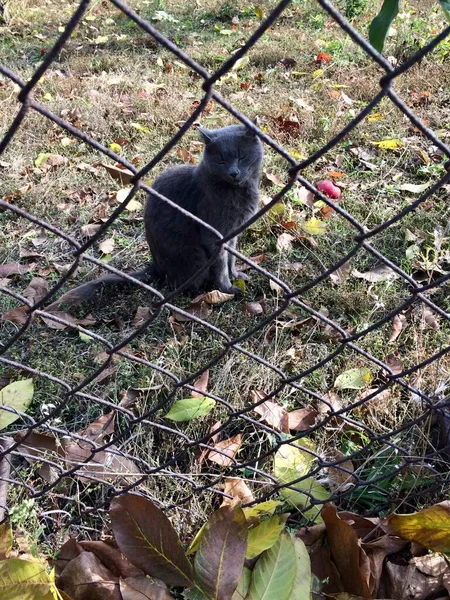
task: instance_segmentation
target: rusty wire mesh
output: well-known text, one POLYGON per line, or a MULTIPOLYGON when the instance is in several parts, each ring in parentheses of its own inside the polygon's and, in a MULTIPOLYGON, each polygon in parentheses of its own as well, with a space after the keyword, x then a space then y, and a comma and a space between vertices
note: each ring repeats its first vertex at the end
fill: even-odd
MULTIPOLYGON (((450 351, 450 345, 438 348, 424 361, 397 373, 361 346, 364 336, 390 322, 398 314, 416 303, 427 307, 445 323, 450 323, 450 314, 431 300, 430 291, 444 286, 450 277, 448 273, 423 286, 375 248, 371 241, 421 205, 450 180, 450 171, 432 185, 416 200, 370 232, 340 205, 318 191, 301 173, 341 141, 386 97, 449 159, 450 149, 419 119, 391 87, 393 82, 430 52, 450 34, 450 26, 396 69, 382 56, 342 17, 328 0, 316 1, 382 70, 379 93, 327 144, 300 163, 223 98, 213 85, 258 41, 291 2, 282 0, 241 47, 212 75, 120 0, 110 0, 113 5, 203 79, 204 96, 191 115, 164 147, 141 169, 35 101, 32 93, 82 18, 91 1, 81 0, 53 48, 48 52, 30 80, 25 82, 7 67, 0 64, 0 73, 21 88, 17 98, 21 106, 0 143, 0 154, 9 146, 28 112, 34 111, 134 173, 132 192, 85 244, 12 203, 0 200, 1 209, 36 224, 65 241, 72 249, 73 261, 71 267, 36 305, 5 286, 0 291, 28 307, 26 320, 1 347, 0 360, 3 365, 38 379, 45 378, 60 387, 60 396, 54 407, 39 419, 20 413, 25 432, 14 438, 3 430, 1 479, 11 493, 17 485, 43 506, 40 515, 48 525, 82 524, 87 515, 104 512, 113 496, 132 490, 148 495, 163 508, 189 509, 192 499, 210 492, 223 496, 223 478, 245 474, 245 479, 253 484, 257 501, 275 497, 281 487, 304 491, 306 509, 323 501, 305 481, 321 477, 331 466, 350 476, 346 485, 330 490, 329 499, 345 507, 350 496, 366 490, 387 492, 378 486, 397 474, 410 473, 427 484, 406 493, 393 485, 379 511, 401 506, 408 511, 417 506, 416 498, 441 498, 448 489, 448 413, 450 401, 444 390, 421 389, 412 376, 450 351), (251 129, 289 164, 289 183, 245 225, 225 238, 214 230, 219 245, 281 288, 279 307, 271 314, 265 315, 239 337, 232 337, 202 318, 188 314, 173 303, 182 290, 178 289, 164 295, 152 286, 135 281, 135 285, 147 290, 151 315, 144 324, 116 344, 88 329, 44 310, 70 278, 83 260, 113 273, 122 273, 88 253, 91 248, 123 211, 139 190, 151 191, 144 178, 190 129, 212 99, 251 129), (354 230, 352 249, 301 289, 292 289, 290 285, 231 247, 228 242, 268 212, 294 186, 298 181, 335 211, 354 230), (277 383, 267 396, 236 410, 228 399, 206 393, 227 413, 216 432, 235 433, 249 427, 256 431, 266 431, 272 445, 246 453, 243 459, 233 458, 231 467, 211 473, 184 473, 183 460, 190 455, 215 448, 207 426, 196 439, 161 418, 182 389, 189 395, 201 374, 224 359, 231 353, 238 353, 272 371, 277 383), (359 252, 370 253, 380 264, 388 266, 409 288, 407 300, 358 332, 346 332, 339 324, 301 299, 305 292, 324 281, 359 252), (34 367, 32 351, 23 362, 9 358, 9 352, 26 334, 37 316, 66 324, 70 329, 87 334, 104 347, 107 358, 76 386, 34 367), (222 350, 212 353, 207 365, 183 379, 126 349, 132 340, 148 331, 161 312, 176 310, 213 334, 222 343, 222 350), (298 307, 335 332, 336 348, 312 366, 289 375, 246 347, 245 341, 268 328, 289 307, 298 307), (110 365, 115 355, 161 373, 171 381, 171 389, 153 406, 140 415, 89 392, 88 386, 110 365), (365 444, 350 455, 331 458, 313 449, 305 450, 312 455, 311 467, 290 482, 278 482, 266 465, 279 448, 302 440, 305 435, 313 438, 337 421, 349 429, 356 428, 364 433, 365 444), (304 385, 305 376, 319 370, 348 350, 358 355, 381 374, 379 385, 370 393, 341 408, 334 408, 328 397, 304 385), (297 406, 321 403, 326 407, 310 430, 288 437, 266 425, 252 413, 255 406, 275 397, 288 387, 298 396, 297 406), (407 419, 395 430, 376 432, 350 413, 395 385, 405 394, 414 396, 421 408, 419 414, 407 419), (97 405, 101 411, 113 414, 121 424, 120 431, 112 434, 107 442, 97 443, 53 424, 64 407, 80 400, 97 405), (157 434, 160 445, 171 437, 176 450, 164 463, 154 465, 120 449, 138 428, 157 434), (31 436, 37 433, 48 433, 80 448, 80 459, 64 460, 60 454, 33 454, 31 436), (388 451, 397 456, 392 472, 370 475, 363 468, 365 458, 388 451), (420 455, 414 454, 412 440, 418 431, 434 426, 441 428, 440 440, 426 447, 420 455), (26 458, 52 471, 52 476, 45 479, 18 475, 18 461, 26 458), (99 485, 103 492, 92 495, 61 487, 61 482, 77 473, 84 485, 99 485), (178 493, 169 500, 164 495, 164 478, 176 483, 178 493), (113 461, 121 477, 105 476, 100 465, 113 461), (159 481, 150 493, 145 485, 153 479, 159 481), (354 462, 355 471, 348 470, 348 459, 354 462), (137 468, 126 474, 131 463, 137 468)), ((16 412, 5 406, 1 410, 16 412)))

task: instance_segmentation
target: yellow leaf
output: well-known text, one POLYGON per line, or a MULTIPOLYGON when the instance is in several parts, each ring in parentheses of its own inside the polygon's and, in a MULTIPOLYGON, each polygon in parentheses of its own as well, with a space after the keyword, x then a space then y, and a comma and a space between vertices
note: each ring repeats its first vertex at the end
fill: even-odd
POLYGON ((62 33, 63 31, 64 33, 65 29, 63 26, 59 26, 58 28, 58 32, 62 33))
POLYGON ((85 18, 86 21, 94 21, 96 18, 96 16, 94 15, 87 15, 85 18))
POLYGON ((109 38, 109 36, 105 36, 107 35, 103 36, 98 36, 94 41, 95 44, 104 44, 108 42, 109 38))
POLYGON ((316 218, 312 218, 309 220, 304 222, 301 226, 302 230, 308 234, 313 236, 317 235, 321 235, 325 233, 327 225, 327 223, 316 218))
POLYGON ((285 525, 285 519, 281 516, 274 516, 273 518, 266 519, 259 524, 248 531, 248 542, 246 554, 246 559, 251 559, 257 556, 274 545, 285 525))
POLYGON ((51 101, 53 100, 52 95, 48 92, 44 94, 43 99, 47 101, 51 101))
POLYGON ((264 12, 263 9, 257 6, 255 6, 254 11, 256 16, 259 20, 263 20, 264 16, 264 12))
POLYGON ((376 141, 372 141, 371 144, 377 146, 382 149, 393 150, 394 150, 403 146, 403 142, 399 139, 386 139, 388 140, 376 141))
POLYGON ((415 513, 402 515, 393 515, 386 520, 388 533, 393 533, 404 539, 417 542, 429 549, 438 552, 450 553, 450 501, 445 501, 415 513))
POLYGON ((322 77, 324 73, 323 69, 316 69, 312 74, 313 79, 316 79, 322 77))
POLYGON ((283 504, 279 501, 275 500, 269 500, 250 507, 243 508, 244 513, 247 519, 260 516, 266 514, 271 516, 279 505, 283 504))
POLYGON ((139 200, 132 199, 127 205, 125 210, 129 211, 130 212, 137 212, 141 210, 142 210, 143 207, 141 202, 137 201, 139 200))
POLYGON ((382 120, 384 120, 384 116, 380 113, 378 112, 374 112, 376 113, 373 113, 367 117, 366 118, 367 121, 370 122, 374 122, 382 120))
POLYGON ((112 151, 116 153, 120 153, 122 148, 121 148, 120 144, 114 142, 109 145, 111 146, 109 146, 112 151))
POLYGON ((146 127, 138 123, 132 121, 131 126, 141 132, 146 134, 150 133, 149 129, 146 127))
POLYGON ((238 59, 231 69, 234 71, 238 71, 244 69, 249 63, 249 57, 247 56, 243 56, 242 58, 238 59))

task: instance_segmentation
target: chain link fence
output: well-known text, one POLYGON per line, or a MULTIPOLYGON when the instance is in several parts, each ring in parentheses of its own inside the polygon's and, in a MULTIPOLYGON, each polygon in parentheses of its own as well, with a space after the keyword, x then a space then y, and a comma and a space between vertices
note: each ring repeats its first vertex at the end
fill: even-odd
MULTIPOLYGON (((0 474, 2 511, 12 509, 20 491, 37 502, 41 521, 51 528, 76 524, 88 528, 88 520, 107 510, 112 497, 131 491, 142 493, 164 508, 174 509, 186 520, 196 501, 230 496, 224 485, 226 478, 243 477, 252 488, 255 500, 246 498, 250 504, 281 496, 305 512, 329 500, 344 508, 354 506, 358 496, 380 494, 378 512, 399 508, 406 512, 446 495, 449 487, 450 401, 444 385, 439 391, 423 387, 414 375, 449 353, 450 345, 439 346, 427 359, 400 371, 363 348, 365 336, 383 327, 412 306, 423 306, 440 320, 442 329, 449 325, 450 315, 432 299, 432 292, 447 285, 449 272, 423 285, 378 250, 372 241, 418 208, 450 180, 450 170, 413 201, 375 229, 367 230, 353 215, 314 187, 302 173, 345 139, 383 99, 389 99, 448 160, 450 149, 420 120, 393 89, 394 80, 413 67, 450 34, 449 26, 402 64, 395 68, 354 29, 328 0, 316 0, 324 10, 376 64, 382 72, 379 91, 350 122, 321 149, 299 162, 224 98, 214 86, 252 48, 292 2, 281 0, 244 44, 212 74, 120 0, 110 0, 113 5, 203 80, 203 99, 169 142, 141 169, 34 100, 33 92, 76 28, 91 3, 81 0, 52 49, 47 52, 32 77, 25 83, 5 65, 0 65, 0 73, 21 89, 17 97, 20 107, 0 143, 0 155, 9 147, 27 115, 34 111, 133 173, 130 194, 85 244, 9 201, 0 200, 0 210, 40 226, 70 246, 73 259, 70 267, 37 303, 3 285, 0 292, 26 307, 24 320, 4 342, 0 350, 0 362, 10 371, 41 381, 51 381, 59 390, 58 398, 41 418, 4 404, 1 411, 21 416, 12 430, 2 430, 0 474), (94 257, 90 251, 139 191, 151 191, 144 178, 180 141, 213 100, 253 131, 289 164, 289 181, 248 223, 225 238, 216 231, 218 249, 223 248, 280 290, 277 310, 262 316, 239 337, 233 337, 201 317, 175 305, 183 290, 177 289, 166 295, 94 257), (310 190, 353 229, 353 248, 299 290, 233 248, 230 241, 266 214, 298 183, 310 190), (72 275, 83 261, 124 277, 147 291, 150 310, 142 325, 115 344, 88 327, 68 320, 63 314, 45 310, 64 287, 73 285, 72 275), (408 287, 408 296, 401 304, 364 328, 350 332, 303 299, 306 292, 323 282, 359 253, 368 253, 380 265, 390 269, 408 287), (11 357, 11 351, 26 339, 39 316, 92 339, 104 348, 104 361, 75 385, 38 368, 32 348, 23 353, 23 360, 11 357), (161 314, 175 313, 189 319, 201 331, 208 331, 218 342, 203 368, 183 378, 155 363, 128 350, 132 341, 148 333, 161 314), (308 367, 289 374, 247 346, 248 339, 268 331, 287 310, 298 308, 334 334, 335 349, 308 367), (111 367, 116 357, 158 373, 169 382, 156 401, 141 414, 92 393, 88 387, 111 367), (195 387, 201 375, 236 353, 270 371, 275 383, 270 391, 237 408, 228 399, 195 387), (376 386, 344 406, 336 406, 332 398, 305 384, 306 378, 329 364, 349 351, 379 374, 376 386), (414 398, 418 411, 405 417, 396 429, 375 430, 354 414, 395 387, 402 397, 414 398), (255 416, 254 409, 276 399, 286 389, 296 398, 295 407, 321 407, 308 427, 293 434, 255 416), (213 432, 209 421, 200 428, 187 429, 162 418, 175 399, 196 392, 214 400, 222 415, 213 432), (94 406, 103 416, 92 424, 86 415, 85 431, 76 433, 57 426, 62 411, 79 402, 94 406), (331 431, 357 432, 362 443, 345 454, 324 452, 318 442, 331 431), (130 444, 136 435, 149 437, 157 446, 173 448, 163 461, 143 460, 130 444), (290 464, 290 479, 277 477, 270 465, 281 448, 281 457, 300 451, 302 464, 290 464), (234 452, 241 434, 247 432, 252 441, 244 451, 234 452), (409 479, 408 489, 393 483, 399 475, 409 479), (370 470, 366 466, 377 459, 388 468, 370 470), (203 459, 211 451, 217 456, 213 467, 203 459), (419 438, 426 440, 421 445, 414 442, 419 438)), ((193 216, 200 225, 210 227, 193 216)))

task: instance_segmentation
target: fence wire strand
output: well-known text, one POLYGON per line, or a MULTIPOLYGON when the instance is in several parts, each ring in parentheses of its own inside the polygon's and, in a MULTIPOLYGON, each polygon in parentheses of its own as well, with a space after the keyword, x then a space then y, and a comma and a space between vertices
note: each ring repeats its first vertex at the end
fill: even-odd
MULTIPOLYGON (((310 481, 322 481, 333 468, 349 478, 346 484, 330 491, 328 500, 345 507, 360 489, 383 495, 377 510, 382 511, 403 507, 414 509, 425 493, 442 497, 449 488, 450 401, 443 388, 440 393, 421 388, 420 380, 412 376, 449 353, 450 345, 435 348, 432 356, 398 372, 364 348, 364 339, 416 304, 426 307, 449 326, 450 315, 430 298, 431 290, 444 287, 450 277, 448 272, 432 282, 420 283, 372 245, 374 239, 418 208, 450 180, 449 171, 412 202, 370 231, 353 215, 316 188, 302 173, 345 139, 383 100, 389 100, 449 160, 450 149, 414 112, 392 88, 392 83, 428 55, 450 34, 449 26, 396 68, 367 42, 328 0, 317 0, 318 4, 380 69, 380 91, 326 144, 306 158, 299 161, 220 94, 214 87, 277 21, 292 0, 281 0, 237 51, 212 74, 121 0, 108 1, 202 79, 203 97, 180 128, 146 165, 141 169, 35 100, 32 94, 65 45, 90 6, 91 0, 81 0, 52 48, 48 50, 31 78, 26 83, 5 65, 0 64, 0 74, 19 87, 17 112, 0 142, 0 155, 9 148, 30 111, 37 113, 108 158, 132 171, 131 190, 128 196, 87 242, 81 243, 70 234, 5 199, 0 200, 0 210, 45 229, 71 248, 71 265, 37 304, 2 285, 0 293, 26 306, 26 320, 0 348, 0 363, 19 373, 55 384, 60 390, 58 401, 42 416, 34 416, 3 405, 0 410, 20 415, 21 430, 3 431, 0 440, 0 488, 6 484, 9 491, 19 488, 36 501, 52 498, 39 515, 49 526, 82 525, 88 515, 104 513, 112 497, 134 490, 145 495, 165 509, 187 510, 193 498, 207 493, 227 498, 222 485, 226 477, 243 476, 252 484, 256 502, 272 498, 283 488, 302 493, 307 498, 302 510, 323 504, 310 481), (153 195, 198 223, 217 238, 217 253, 223 248, 281 290, 278 307, 235 338, 204 318, 182 309, 173 302, 180 297, 185 285, 166 294, 101 261, 90 253, 99 239, 117 221, 136 194, 142 191, 153 195), (249 127, 288 164, 289 182, 245 224, 226 236, 151 188, 144 180, 192 128, 210 101, 216 101, 231 115, 249 127), (264 216, 299 183, 329 207, 353 230, 353 248, 309 282, 297 288, 233 248, 230 241, 264 216), (148 292, 149 317, 131 333, 115 344, 85 325, 76 324, 46 309, 64 286, 73 284, 72 276, 83 261, 125 278, 148 292), (316 309, 303 299, 305 293, 319 285, 358 254, 366 252, 392 271, 407 288, 408 297, 377 320, 356 331, 348 331, 321 310, 316 309), (13 359, 9 352, 26 337, 37 316, 45 318, 91 338, 103 346, 105 359, 74 385, 56 375, 33 367, 30 361, 13 359), (178 313, 217 337, 220 346, 201 369, 183 378, 157 363, 127 351, 130 343, 150 331, 160 315, 178 313), (292 375, 246 346, 246 342, 267 331, 291 308, 299 309, 321 326, 330 328, 334 335, 335 349, 292 375), (92 393, 88 387, 110 368, 116 356, 170 380, 161 399, 138 416, 131 410, 92 393), (201 375, 231 355, 238 355, 269 371, 277 383, 266 395, 237 409, 227 398, 197 388, 195 383, 201 375), (344 407, 335 407, 331 397, 307 386, 305 378, 324 369, 347 353, 353 353, 380 374, 376 388, 344 407), (324 408, 312 426, 289 437, 254 417, 254 409, 287 390, 324 408), (161 418, 181 392, 197 392, 215 401, 228 415, 213 431, 205 430, 195 438, 161 418), (355 411, 395 386, 401 393, 416 398, 421 407, 420 414, 408 417, 396 428, 380 433, 355 418, 355 411), (64 408, 78 400, 87 401, 121 423, 120 430, 112 430, 106 440, 95 441, 85 433, 69 431, 56 424, 64 408), (326 427, 335 428, 338 421, 343 429, 360 432, 361 446, 344 456, 326 456, 301 442, 306 436, 323 435, 326 427), (267 469, 268 461, 284 447, 301 448, 311 466, 288 481, 280 481, 267 469), (175 439, 173 454, 157 464, 123 449, 124 445, 145 432, 164 443, 165 436, 175 439), (212 440, 222 435, 233 435, 247 428, 255 433, 254 455, 232 458, 212 440), (196 472, 185 473, 182 468, 190 456, 211 452, 222 456, 228 469, 210 473, 197 459, 196 472), (387 494, 385 482, 404 472, 416 472, 416 480, 405 499, 394 485, 387 494), (422 442, 423 453, 415 455, 413 441, 426 438, 429 425, 439 421, 443 442, 434 447, 422 442), (379 474, 363 471, 366 459, 395 456, 396 466, 379 474), (84 483, 97 485, 101 492, 81 496, 64 482, 73 477, 84 483), (37 449, 35 435, 48 434, 59 440, 52 452, 37 449), (48 472, 44 478, 34 474, 27 481, 22 473, 23 460, 48 472), (177 491, 165 497, 164 479, 175 481, 177 491), (258 448, 258 435, 270 439, 270 447, 258 448), (149 480, 162 482, 160 494, 157 486, 148 487, 149 480), (427 481, 425 492, 421 486, 420 479, 427 481), (360 468, 348 468, 351 460, 360 468)), ((14 493, 0 498, 1 509, 9 511, 14 493)))

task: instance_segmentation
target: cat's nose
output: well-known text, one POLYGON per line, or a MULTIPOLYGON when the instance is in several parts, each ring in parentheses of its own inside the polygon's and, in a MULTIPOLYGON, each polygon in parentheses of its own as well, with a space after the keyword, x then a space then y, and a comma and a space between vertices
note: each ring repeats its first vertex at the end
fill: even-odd
POLYGON ((229 171, 229 175, 234 179, 236 179, 238 176, 240 172, 239 169, 235 168, 231 168, 229 171))

